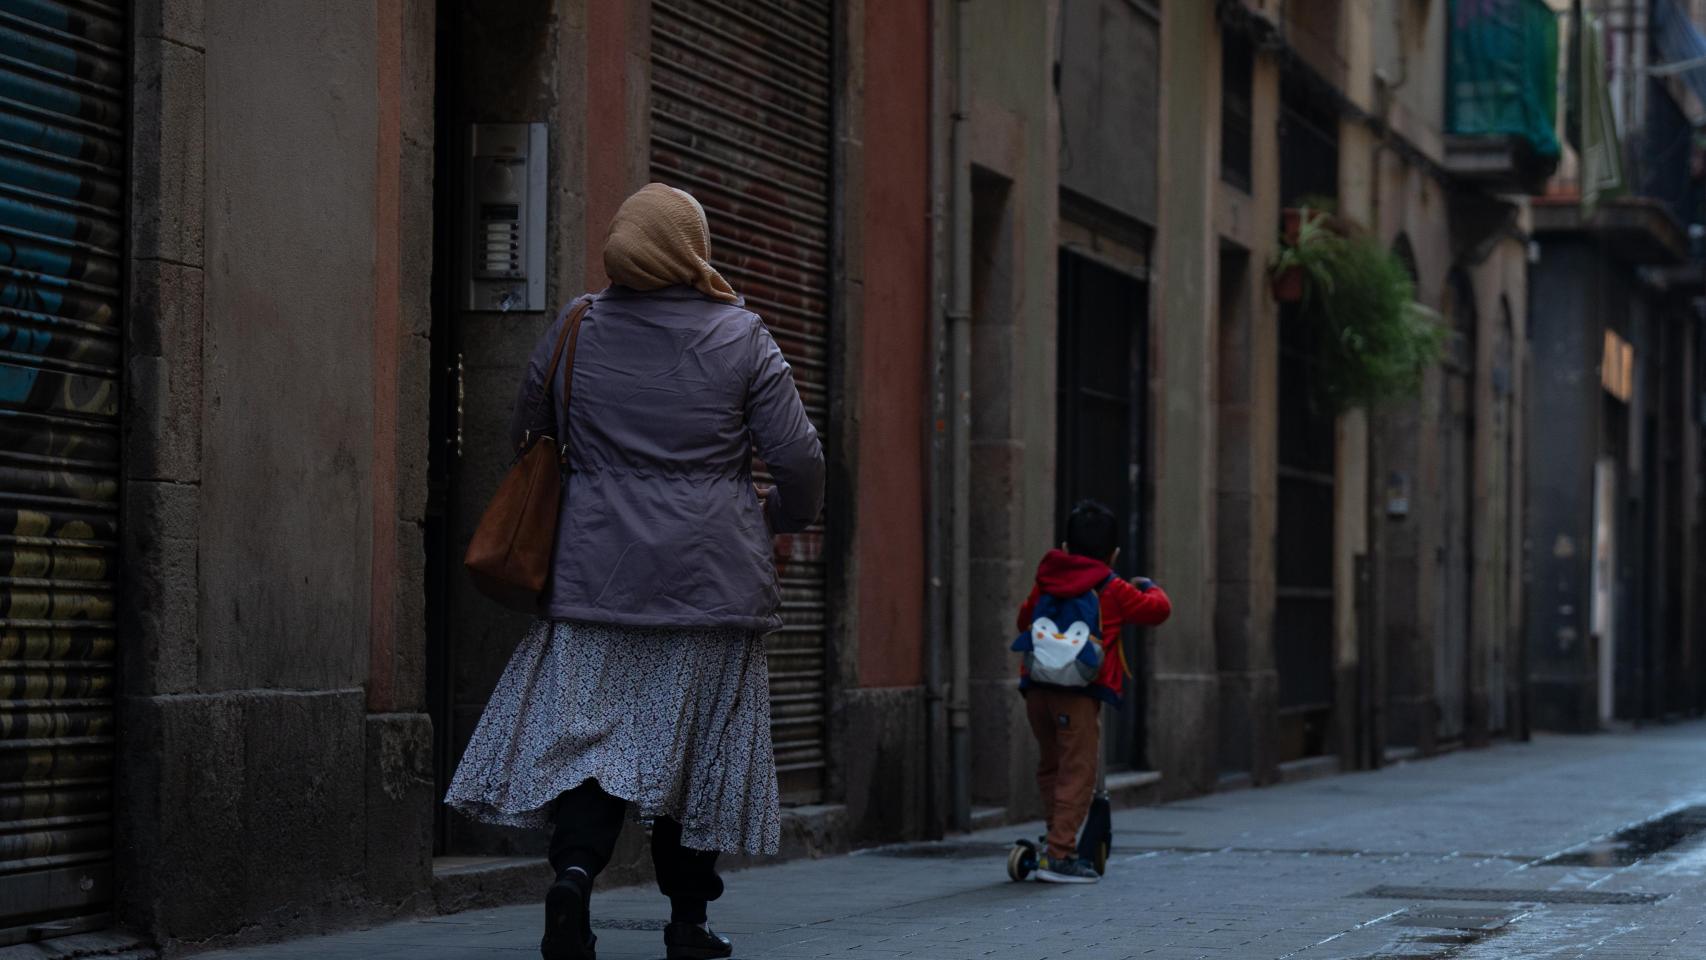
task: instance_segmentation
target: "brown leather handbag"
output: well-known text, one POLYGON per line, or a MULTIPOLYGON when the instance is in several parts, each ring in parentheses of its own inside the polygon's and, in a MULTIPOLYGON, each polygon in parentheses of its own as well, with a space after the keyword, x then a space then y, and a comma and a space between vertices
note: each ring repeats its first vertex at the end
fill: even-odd
MULTIPOLYGON (((507 607, 526 612, 536 612, 552 568, 553 553, 567 465, 568 441, 557 442, 555 427, 548 432, 530 429, 508 472, 483 514, 464 558, 464 565, 478 590, 507 607)), ((583 303, 572 311, 560 334, 543 381, 541 395, 530 422, 535 424, 552 393, 550 389, 560 362, 562 367, 561 394, 566 425, 578 334, 588 303, 583 303)))

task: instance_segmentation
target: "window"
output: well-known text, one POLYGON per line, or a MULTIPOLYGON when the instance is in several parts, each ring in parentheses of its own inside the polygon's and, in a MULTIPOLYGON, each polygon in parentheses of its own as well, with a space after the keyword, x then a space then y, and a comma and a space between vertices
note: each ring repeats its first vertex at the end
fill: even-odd
POLYGON ((1246 192, 1251 191, 1252 179, 1253 79, 1254 59, 1253 47, 1248 35, 1240 31, 1223 29, 1222 34, 1221 157, 1221 177, 1225 182, 1246 192))

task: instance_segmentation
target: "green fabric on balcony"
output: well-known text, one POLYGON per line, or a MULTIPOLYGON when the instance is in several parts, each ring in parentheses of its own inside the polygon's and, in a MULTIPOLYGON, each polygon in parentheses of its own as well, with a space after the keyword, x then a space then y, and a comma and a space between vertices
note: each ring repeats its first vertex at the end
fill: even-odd
POLYGON ((1576 61, 1579 72, 1574 93, 1581 97, 1578 112, 1579 123, 1580 189, 1583 217, 1592 217, 1600 201, 1619 195, 1624 191, 1622 151, 1612 110, 1604 53, 1604 27, 1600 17, 1584 15, 1577 33, 1579 55, 1576 61))
POLYGON ((1447 129, 1450 134, 1469 136, 1518 136, 1527 140, 1536 154, 1547 158, 1559 156, 1560 148, 1556 132, 1556 104, 1559 47, 1558 17, 1543 0, 1450 0, 1447 129))

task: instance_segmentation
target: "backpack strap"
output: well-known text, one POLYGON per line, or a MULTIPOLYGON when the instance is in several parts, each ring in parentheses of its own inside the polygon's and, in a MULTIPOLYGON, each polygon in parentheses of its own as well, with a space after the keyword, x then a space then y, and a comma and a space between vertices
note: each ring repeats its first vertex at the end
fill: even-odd
MULTIPOLYGON (((1092 592, 1096 594, 1098 602, 1099 632, 1106 642, 1105 614, 1101 604, 1101 592, 1116 579, 1116 574, 1110 573, 1108 577, 1096 588, 1092 592)), ((1135 675, 1131 668, 1122 637, 1115 637, 1113 641, 1124 675, 1128 679, 1134 679, 1135 675)))
POLYGON ((1117 578, 1111 571, 1107 578, 1091 590, 1092 594, 1096 596, 1098 604, 1098 635, 1105 638, 1105 615, 1102 608, 1101 597, 1102 592, 1117 578))

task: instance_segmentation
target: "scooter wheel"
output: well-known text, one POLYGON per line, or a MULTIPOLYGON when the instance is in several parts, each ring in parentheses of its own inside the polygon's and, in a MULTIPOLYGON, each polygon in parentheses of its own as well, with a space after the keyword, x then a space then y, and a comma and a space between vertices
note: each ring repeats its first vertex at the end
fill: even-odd
POLYGON ((1105 875, 1106 868, 1110 853, 1108 844, 1105 842, 1098 845, 1096 851, 1093 864, 1095 870, 1098 875, 1105 875))
POLYGON ((1010 879, 1015 882, 1025 881, 1036 866, 1035 852, 1024 845, 1015 845, 1010 852, 1007 861, 1007 871, 1010 879))

